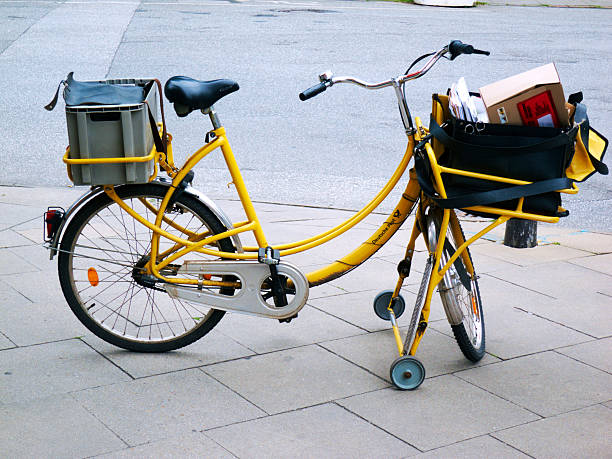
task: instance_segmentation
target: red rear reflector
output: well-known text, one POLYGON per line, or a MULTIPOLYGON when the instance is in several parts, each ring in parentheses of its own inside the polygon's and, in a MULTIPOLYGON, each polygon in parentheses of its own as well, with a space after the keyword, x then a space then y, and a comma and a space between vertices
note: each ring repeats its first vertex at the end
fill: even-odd
POLYGON ((58 213, 58 211, 56 210, 50 210, 45 213, 45 218, 47 234, 51 235, 53 231, 53 224, 58 213))
POLYGON ((43 216, 43 221, 44 225, 43 229, 45 241, 49 242, 54 238, 62 222, 65 212, 62 208, 58 207, 49 207, 43 216))

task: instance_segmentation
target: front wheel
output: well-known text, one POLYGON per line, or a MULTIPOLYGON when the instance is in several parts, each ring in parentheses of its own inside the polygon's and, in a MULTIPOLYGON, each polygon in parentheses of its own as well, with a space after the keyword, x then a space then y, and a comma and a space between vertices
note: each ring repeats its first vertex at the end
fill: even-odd
MULTIPOLYGON (((102 339, 121 348, 143 352, 163 352, 177 349, 192 343, 210 331, 223 316, 225 312, 204 305, 170 297, 156 278, 147 274, 144 268, 150 257, 152 231, 131 217, 104 193, 100 193, 84 205, 70 221, 62 238, 58 260, 58 273, 64 296, 75 315, 89 330, 102 339)), ((184 193, 166 211, 161 225, 162 229, 178 237, 195 241, 209 235, 226 231, 225 226, 203 203, 191 195, 184 193)), ((153 223, 168 186, 157 183, 119 186, 115 189, 120 198, 146 220, 153 223)), ((192 252, 174 261, 163 270, 162 274, 167 277, 175 276, 181 263, 186 260, 205 260, 210 257, 198 252, 192 252)), ((180 247, 170 240, 162 237, 159 242, 159 253, 173 254, 180 247)), ((236 252, 230 237, 214 242, 214 247, 225 252, 236 252)), ((228 287, 216 287, 218 294, 232 295, 235 289, 228 287)))
MULTIPOLYGON (((444 275, 438 287, 442 302, 449 322, 458 345, 465 357, 473 362, 479 361, 485 355, 485 329, 482 305, 477 278, 475 274, 470 275, 460 255, 444 275)), ((427 231, 430 250, 435 251, 442 224, 443 210, 430 208, 427 217, 427 231)), ((456 251, 457 245, 449 224, 440 264, 439 269, 443 267, 456 251)), ((464 241, 463 232, 457 219, 458 230, 464 241)), ((471 255, 466 247, 466 256, 471 260, 471 255)))

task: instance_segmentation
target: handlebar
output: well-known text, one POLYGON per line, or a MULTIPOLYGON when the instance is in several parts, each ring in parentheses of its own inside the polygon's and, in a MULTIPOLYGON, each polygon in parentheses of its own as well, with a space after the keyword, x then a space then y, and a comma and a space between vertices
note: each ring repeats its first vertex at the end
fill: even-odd
POLYGON ((452 61, 461 54, 475 54, 490 55, 489 51, 476 49, 471 45, 465 44, 458 40, 453 40, 449 44, 438 51, 421 57, 415 63, 424 58, 431 56, 431 57, 420 70, 413 73, 401 75, 400 77, 394 78, 377 83, 369 83, 353 77, 333 77, 331 73, 324 73, 319 76, 320 83, 307 89, 298 95, 301 101, 305 101, 323 92, 329 87, 338 83, 351 83, 367 89, 380 89, 384 87, 393 86, 399 87, 408 81, 419 78, 427 73, 440 58, 445 57, 452 61), (447 54, 451 55, 447 57, 447 54))

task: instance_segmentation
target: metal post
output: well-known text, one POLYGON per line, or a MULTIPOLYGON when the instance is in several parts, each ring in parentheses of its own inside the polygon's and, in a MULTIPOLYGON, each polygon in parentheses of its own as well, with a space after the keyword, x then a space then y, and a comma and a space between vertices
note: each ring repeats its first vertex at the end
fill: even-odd
POLYGON ((537 221, 527 220, 512 218, 506 222, 506 225, 504 241, 504 245, 515 248, 531 248, 537 246, 537 221))

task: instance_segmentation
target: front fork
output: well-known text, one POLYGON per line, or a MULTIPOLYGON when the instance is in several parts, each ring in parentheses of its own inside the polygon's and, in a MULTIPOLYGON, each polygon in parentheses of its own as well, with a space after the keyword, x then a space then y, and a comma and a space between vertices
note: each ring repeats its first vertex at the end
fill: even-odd
MULTIPOLYGON (((422 205, 422 200, 417 211, 414 225, 404 258, 398 265, 398 272, 399 276, 391 299, 387 309, 389 314, 397 348, 400 356, 409 355, 415 355, 416 351, 428 325, 431 301, 435 289, 452 263, 448 263, 440 270, 440 264, 447 232, 449 225, 458 246, 464 243, 463 236, 458 224, 458 220, 453 210, 445 209, 439 234, 436 243, 436 247, 431 247, 427 233, 428 229, 425 214, 426 205, 422 205), (393 308, 394 303, 398 297, 404 281, 409 275, 411 262, 415 249, 416 241, 422 233, 429 253, 429 254, 410 323, 405 340, 402 339, 393 308)), ((463 262, 471 275, 474 271, 466 251, 461 253, 462 260, 467 259, 467 263, 463 262)))

